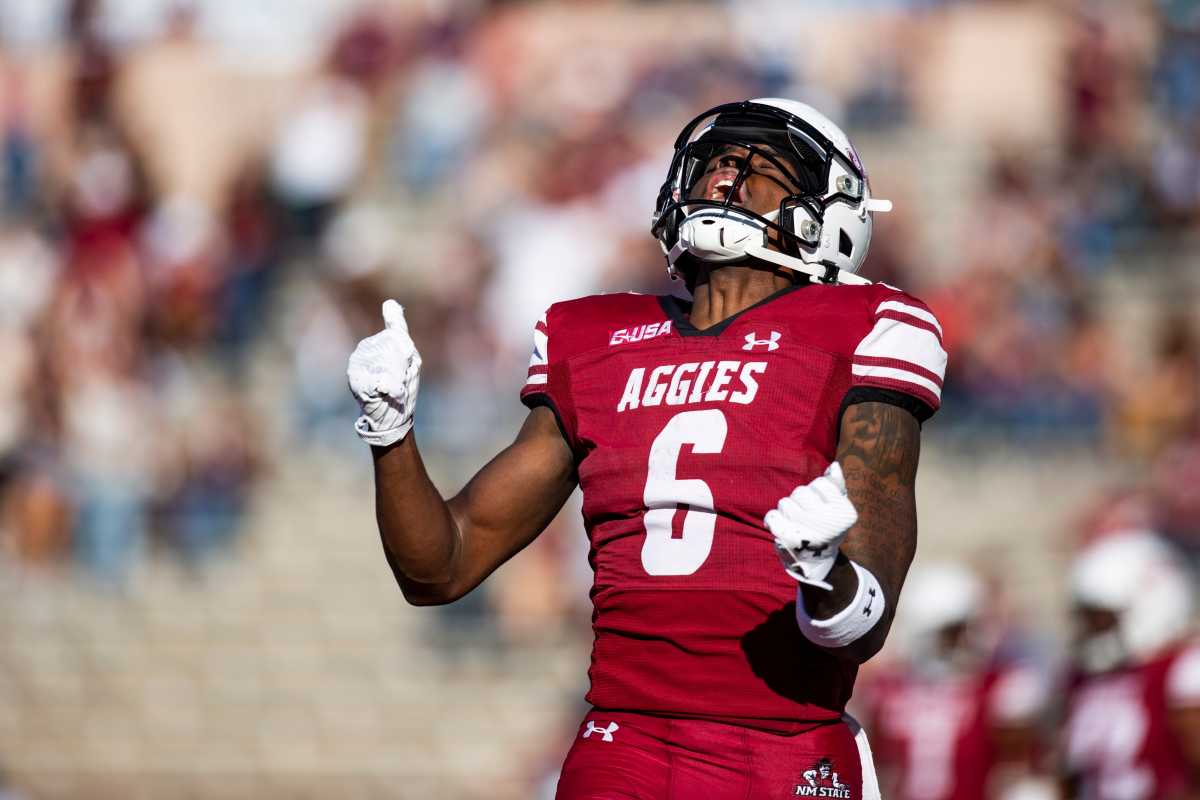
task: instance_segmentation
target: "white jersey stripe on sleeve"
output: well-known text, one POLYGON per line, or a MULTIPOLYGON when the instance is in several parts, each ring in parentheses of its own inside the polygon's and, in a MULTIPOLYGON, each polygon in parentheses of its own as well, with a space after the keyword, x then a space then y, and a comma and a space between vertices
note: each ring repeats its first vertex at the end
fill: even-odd
POLYGON ((865 378, 879 378, 890 379, 909 383, 922 388, 929 392, 940 401, 941 387, 925 377, 910 371, 898 368, 872 365, 853 364, 851 369, 853 375, 865 378))
POLYGON ((879 318, 870 333, 862 339, 854 353, 855 358, 861 357, 893 359, 912 363, 937 376, 944 377, 947 360, 947 354, 937 336, 927 328, 914 326, 892 318, 879 318))
POLYGON ((880 304, 876 309, 876 314, 886 311, 892 311, 897 312, 915 317, 933 326, 937 329, 939 336, 942 336, 942 329, 940 324, 934 315, 930 312, 922 308, 895 300, 889 300, 880 304))
POLYGON ((856 356, 852 363, 867 366, 879 366, 890 367, 912 372, 922 376, 940 386, 945 385, 942 376, 913 363, 897 359, 856 356))
POLYGON ((525 386, 536 385, 543 385, 548 383, 548 373, 538 373, 529 375, 526 382, 525 386))

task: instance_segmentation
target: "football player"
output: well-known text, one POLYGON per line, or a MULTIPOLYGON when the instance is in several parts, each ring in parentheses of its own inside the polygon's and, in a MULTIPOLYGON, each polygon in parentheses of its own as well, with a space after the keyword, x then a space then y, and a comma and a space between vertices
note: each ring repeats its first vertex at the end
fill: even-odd
POLYGON ((447 501, 426 475, 411 429, 421 363, 397 303, 384 303, 385 330, 361 342, 349 361, 349 385, 363 408, 355 427, 374 455, 378 523, 387 558, 408 601, 421 606, 459 599, 535 538, 580 484, 593 573, 594 639, 588 700, 595 709, 583 719, 559 780, 558 798, 724 798, 804 796, 870 797, 878 795, 865 739, 844 713, 858 665, 880 650, 916 543, 915 481, 921 424, 938 409, 946 359, 938 320, 920 300, 855 275, 871 242, 872 214, 891 206, 873 197, 860 158, 841 129, 809 106, 789 100, 762 99, 721 105, 692 120, 681 132, 651 227, 663 247, 670 275, 683 279, 693 299, 612 293, 554 304, 535 325, 533 352, 521 399, 531 409, 517 438, 447 501), (824 758, 840 787, 810 787, 802 774, 824 758))
POLYGON ((866 706, 884 784, 895 787, 887 796, 899 800, 1001 800, 1016 797, 1054 797, 1053 786, 1033 773, 1038 726, 1047 702, 1047 685, 1042 673, 1031 665, 997 662, 983 616, 986 591, 982 581, 970 570, 955 563, 923 565, 909 576, 894 637, 899 639, 905 656, 902 662, 874 677, 870 684, 866 706))
POLYGON ((1142 529, 1106 535, 1079 553, 1070 575, 1076 632, 1073 672, 1068 678, 1061 743, 1065 796, 1082 800, 1192 800, 1200 796, 1200 641, 1188 636, 1194 613, 1194 577, 1189 574, 1181 556, 1158 536, 1142 529))

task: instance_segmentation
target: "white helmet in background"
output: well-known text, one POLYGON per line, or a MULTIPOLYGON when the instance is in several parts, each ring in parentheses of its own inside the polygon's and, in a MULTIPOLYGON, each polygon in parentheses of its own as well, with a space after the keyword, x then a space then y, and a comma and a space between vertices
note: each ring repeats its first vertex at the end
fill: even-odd
POLYGON ((1129 658, 1146 658, 1185 635, 1191 623, 1194 599, 1193 579, 1181 556, 1157 534, 1144 530, 1130 530, 1106 536, 1085 548, 1075 559, 1070 578, 1072 598, 1077 607, 1110 611, 1117 619, 1116 629, 1091 635, 1081 642, 1079 656, 1085 669, 1100 671, 1113 668, 1129 658))
POLYGON ((825 116, 806 104, 787 99, 764 98, 716 106, 690 122, 679 135, 667 180, 661 188, 651 230, 663 247, 671 277, 689 271, 688 259, 721 264, 756 258, 829 282, 868 283, 855 275, 867 254, 872 232, 872 212, 890 211, 891 201, 872 199, 867 172, 845 133, 825 116), (752 158, 747 158, 724 200, 690 197, 718 146, 737 145, 768 161, 790 178, 798 193, 784 197, 779 209, 762 216, 733 204, 738 188, 748 175, 752 158), (782 252, 767 248, 771 232, 778 238, 782 252))
POLYGON ((962 626, 972 627, 979 619, 983 609, 985 592, 983 583, 973 571, 959 564, 946 562, 923 564, 913 568, 905 583, 897 611, 896 624, 900 640, 915 668, 944 671, 964 665, 979 654, 972 649, 979 645, 977 638, 968 634, 964 644, 970 645, 961 652, 947 652, 942 636, 951 629, 962 626))

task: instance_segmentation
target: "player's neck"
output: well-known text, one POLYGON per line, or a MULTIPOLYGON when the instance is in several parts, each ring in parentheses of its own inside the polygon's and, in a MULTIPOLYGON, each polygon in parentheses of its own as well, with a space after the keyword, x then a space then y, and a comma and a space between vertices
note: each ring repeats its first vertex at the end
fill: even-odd
POLYGON ((740 312, 771 295, 791 285, 791 281, 787 277, 770 271, 730 266, 708 272, 694 288, 690 322, 696 328, 702 330, 718 323, 740 312))

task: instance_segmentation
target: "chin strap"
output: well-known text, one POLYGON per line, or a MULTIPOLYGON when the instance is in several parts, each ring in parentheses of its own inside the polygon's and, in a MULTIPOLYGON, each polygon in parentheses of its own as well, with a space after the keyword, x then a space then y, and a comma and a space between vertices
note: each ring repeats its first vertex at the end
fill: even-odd
MULTIPOLYGON (((809 277, 821 283, 828 284, 857 285, 869 285, 873 282, 850 271, 838 268, 831 264, 809 264, 798 258, 767 248, 764 244, 748 243, 743 248, 743 254, 809 277)), ((668 254, 668 262, 673 271, 676 261, 688 251, 682 236, 672 247, 668 254)), ((891 201, 868 199, 864 204, 864 209, 875 211, 890 211, 891 201)), ((779 211, 773 211, 765 215, 768 221, 774 222, 779 217, 779 211)), ((766 228, 759 223, 753 223, 761 229, 766 228)))
MULTIPOLYGON (((849 285, 871 285, 872 281, 854 273, 840 269, 832 265, 810 265, 794 257, 788 256, 760 245, 746 245, 745 254, 797 273, 805 275, 821 283, 849 285)), ((672 248, 668 256, 672 266, 687 250, 681 243, 677 242, 672 248)))
POLYGON ((810 265, 798 259, 756 244, 746 246, 745 251, 747 255, 813 278, 822 283, 852 285, 869 285, 873 282, 855 273, 840 269, 832 265, 810 265))

